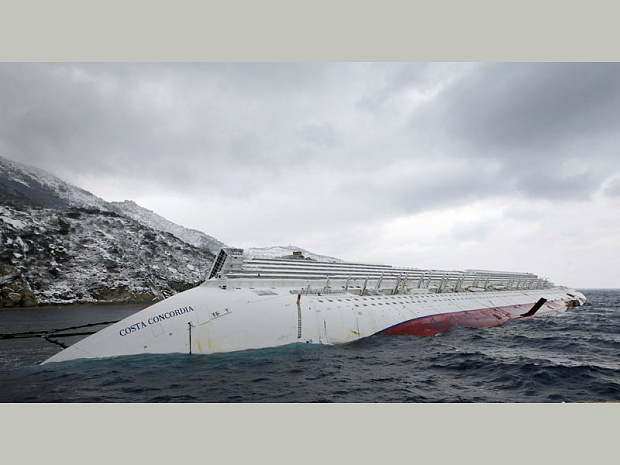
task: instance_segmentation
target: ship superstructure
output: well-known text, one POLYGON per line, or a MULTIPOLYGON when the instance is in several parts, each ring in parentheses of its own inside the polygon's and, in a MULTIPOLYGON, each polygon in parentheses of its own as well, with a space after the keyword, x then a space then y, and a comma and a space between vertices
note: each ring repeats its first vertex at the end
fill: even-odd
POLYGON ((553 284, 531 273, 523 273, 477 270, 453 271, 406 268, 398 268, 388 265, 339 262, 321 262, 304 258, 301 253, 294 254, 289 258, 273 259, 244 257, 242 249, 225 248, 220 250, 208 278, 229 280, 237 285, 251 286, 257 282, 263 286, 267 279, 279 285, 284 285, 296 282, 318 285, 324 280, 324 289, 343 291, 359 295, 383 294, 390 295, 417 292, 430 292, 439 293, 467 291, 541 289, 552 288, 553 284))

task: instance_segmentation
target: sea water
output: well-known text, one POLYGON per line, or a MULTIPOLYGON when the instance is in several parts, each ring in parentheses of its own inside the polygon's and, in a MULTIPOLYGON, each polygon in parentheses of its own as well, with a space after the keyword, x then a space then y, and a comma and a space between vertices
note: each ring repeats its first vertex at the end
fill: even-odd
MULTIPOLYGON (((173 354, 132 356, 95 360, 80 360, 43 365, 39 364, 62 348, 41 338, 0 340, 0 402, 314 402, 419 402, 466 402, 489 403, 619 401, 620 397, 620 290, 582 290, 588 299, 587 305, 566 312, 525 321, 514 321, 497 328, 456 328, 434 337, 395 336, 376 336, 350 344, 335 346, 299 344, 276 348, 210 355, 173 354)), ((138 307, 70 306, 72 307, 0 310, 0 334, 55 329, 98 322, 118 320, 142 309, 138 307)), ((81 336, 65 339, 70 344, 81 336)))

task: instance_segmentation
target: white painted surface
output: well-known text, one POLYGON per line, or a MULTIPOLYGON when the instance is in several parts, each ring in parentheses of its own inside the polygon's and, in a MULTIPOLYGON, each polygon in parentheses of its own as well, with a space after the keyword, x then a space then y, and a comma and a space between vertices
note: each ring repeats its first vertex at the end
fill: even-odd
MULTIPOLYGON (((148 353, 190 353, 190 336, 189 323, 191 323, 191 352, 208 354, 279 346, 295 343, 340 344, 366 337, 409 320, 431 315, 516 305, 533 305, 542 297, 551 302, 558 301, 562 310, 566 308, 565 301, 574 299, 568 293, 585 302, 585 296, 571 289, 559 288, 536 290, 469 292, 435 294, 431 293, 413 294, 360 296, 348 293, 301 295, 299 302, 301 313, 301 337, 299 339, 297 293, 291 293, 291 289, 300 289, 299 282, 293 281, 276 286, 272 281, 253 280, 250 287, 240 280, 213 279, 198 287, 181 293, 143 310, 82 340, 49 359, 46 363, 82 358, 107 357, 148 353)), ((536 316, 544 315, 556 310, 543 306, 536 316)))

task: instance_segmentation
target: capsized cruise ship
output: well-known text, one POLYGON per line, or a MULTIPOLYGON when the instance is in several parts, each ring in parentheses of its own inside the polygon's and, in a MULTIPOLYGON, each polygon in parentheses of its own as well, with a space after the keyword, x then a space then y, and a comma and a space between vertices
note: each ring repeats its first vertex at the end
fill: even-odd
POLYGON ((206 280, 202 285, 159 302, 72 345, 44 362, 57 362, 81 358, 95 358, 142 354, 182 353, 207 354, 273 347, 291 344, 342 344, 379 334, 425 336, 433 336, 456 326, 475 327, 498 326, 512 320, 528 319, 566 310, 585 304, 586 298, 581 292, 554 284, 531 273, 507 272, 479 270, 449 271, 394 267, 385 265, 313 260, 298 252, 284 258, 261 258, 244 255, 243 249, 223 248, 219 253, 206 280))

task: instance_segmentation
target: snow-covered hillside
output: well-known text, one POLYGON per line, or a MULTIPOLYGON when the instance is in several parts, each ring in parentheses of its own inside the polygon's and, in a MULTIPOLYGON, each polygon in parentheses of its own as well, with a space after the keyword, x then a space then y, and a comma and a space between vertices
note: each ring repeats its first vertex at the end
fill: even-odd
POLYGON ((190 245, 217 253, 225 244, 210 236, 200 231, 189 229, 174 223, 153 212, 138 205, 134 201, 114 202, 108 202, 89 192, 72 185, 42 170, 19 163, 0 157, 0 204, 29 206, 60 209, 64 210, 70 208, 84 208, 117 213, 155 230, 170 233, 190 245))
POLYGON ((95 208, 99 210, 109 210, 108 202, 84 190, 70 184, 42 170, 0 157, 0 203, 4 204, 8 203, 64 209, 69 207, 88 208, 95 208))
POLYGON ((244 251, 244 256, 251 258, 289 258, 293 256, 293 252, 301 252, 304 258, 319 261, 335 262, 336 263, 344 261, 333 257, 332 257, 315 254, 304 249, 294 246, 272 246, 274 247, 256 248, 249 248, 244 251))
POLYGON ((168 232, 187 243, 196 247, 210 250, 214 253, 218 253, 219 249, 227 245, 210 236, 200 231, 186 228, 172 222, 148 209, 141 207, 133 201, 128 200, 123 202, 111 202, 109 206, 120 214, 136 221, 143 225, 159 231, 168 232))
POLYGON ((154 230, 112 212, 95 211, 91 209, 71 209, 63 212, 51 209, 0 207, 0 306, 26 306, 40 304, 114 302, 151 302, 199 285, 205 279, 215 257, 209 251, 191 246, 170 234, 154 230))

